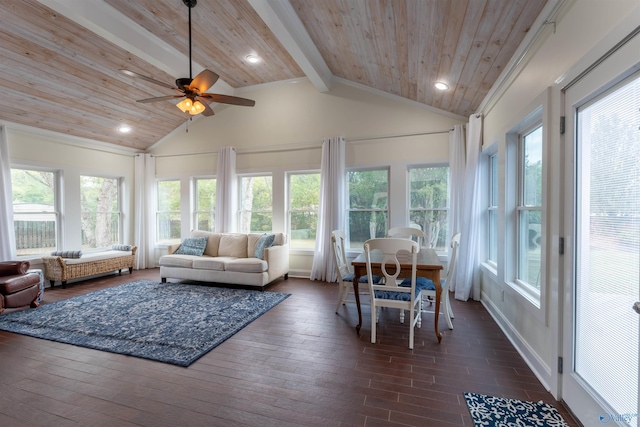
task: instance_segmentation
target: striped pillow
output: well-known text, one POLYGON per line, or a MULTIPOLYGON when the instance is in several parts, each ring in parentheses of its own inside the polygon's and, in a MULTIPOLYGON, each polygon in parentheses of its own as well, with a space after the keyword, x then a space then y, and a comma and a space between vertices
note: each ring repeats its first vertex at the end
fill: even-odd
POLYGON ((59 256, 63 258, 79 258, 83 255, 81 250, 76 250, 78 251, 55 251, 51 253, 51 256, 59 256))
POLYGON ((132 245, 120 244, 113 244, 112 246, 112 250, 125 251, 131 251, 132 249, 132 245))

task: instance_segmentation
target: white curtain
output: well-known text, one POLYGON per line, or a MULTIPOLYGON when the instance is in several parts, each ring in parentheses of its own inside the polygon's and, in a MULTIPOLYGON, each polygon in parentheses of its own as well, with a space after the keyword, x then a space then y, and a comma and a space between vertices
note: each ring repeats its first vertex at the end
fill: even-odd
POLYGON ((236 190, 237 186, 236 173, 236 152, 234 147, 223 147, 218 150, 216 181, 216 193, 215 232, 232 232, 236 231, 236 220, 235 215, 237 203, 237 194, 236 190))
POLYGON ((136 269, 155 268, 155 211, 156 203, 155 180, 155 159, 149 154, 138 154, 135 158, 135 242, 138 248, 136 255, 136 269))
POLYGON ((344 229, 344 222, 345 200, 344 194, 345 170, 345 137, 331 137, 323 140, 321 166, 321 177, 319 211, 314 256, 310 280, 321 280, 331 282, 337 281, 337 272, 331 248, 331 231, 338 229, 344 229))
POLYGON ((450 178, 450 186, 451 190, 450 199, 450 229, 449 238, 456 233, 461 231, 463 198, 464 192, 464 181, 466 160, 465 125, 460 124, 454 126, 449 133, 449 156, 450 178))
POLYGON ((14 260, 16 257, 16 247, 14 226, 13 219, 13 206, 11 176, 7 132, 5 126, 0 126, 0 236, 3 236, 0 240, 0 261, 14 260))
POLYGON ((462 184, 463 193, 462 198, 462 206, 460 210, 460 226, 461 238, 455 274, 453 282, 456 299, 465 301, 472 297, 478 301, 480 297, 478 251, 479 241, 479 233, 482 217, 481 208, 480 185, 481 181, 480 156, 482 141, 482 116, 471 115, 467 129, 466 162, 464 176, 462 184))

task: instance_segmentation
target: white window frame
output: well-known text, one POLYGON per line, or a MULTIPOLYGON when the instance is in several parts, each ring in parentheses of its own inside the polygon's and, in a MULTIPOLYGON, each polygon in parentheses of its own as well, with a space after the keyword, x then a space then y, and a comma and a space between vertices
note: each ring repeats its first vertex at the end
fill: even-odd
MULTIPOLYGON (((287 200, 286 198, 287 214, 287 232, 289 236, 290 249, 298 251, 315 251, 314 247, 306 248, 308 247, 292 246, 293 242, 291 226, 291 216, 293 212, 312 212, 308 210, 295 210, 292 208, 291 185, 291 177, 295 175, 319 175, 322 173, 318 170, 309 170, 307 171, 292 171, 286 172, 287 200)), ((319 216, 319 204, 315 212, 316 216, 319 216)))
MULTIPOLYGON (((445 225, 445 229, 446 235, 443 250, 438 250, 438 254, 445 255, 449 252, 449 243, 450 239, 453 234, 450 230, 451 221, 450 220, 450 201, 451 191, 450 187, 451 179, 451 174, 449 165, 440 163, 438 164, 432 164, 409 166, 407 170, 407 184, 406 189, 408 205, 407 214, 407 224, 410 224, 412 212, 429 212, 444 211, 446 216, 445 225), (447 199, 445 208, 412 208, 411 203, 411 169, 447 169, 447 199)), ((423 245, 427 246, 426 240, 423 245)), ((422 230, 426 235, 426 230, 422 230)))
POLYGON ((160 200, 159 193, 159 187, 162 182, 177 182, 179 185, 179 195, 181 198, 182 186, 182 180, 178 178, 165 178, 156 180, 155 186, 156 196, 156 217, 155 236, 156 244, 170 244, 179 242, 180 238, 174 239, 160 239, 159 230, 159 225, 160 223, 159 218, 161 214, 176 214, 180 218, 181 224, 180 228, 182 228, 182 213, 180 209, 176 210, 160 210, 159 207, 160 200))
MULTIPOLYGON (((522 263, 527 261, 522 260, 523 254, 521 248, 529 243, 529 234, 522 235, 523 226, 522 221, 522 216, 526 213, 535 212, 539 212, 542 219, 542 205, 536 206, 530 206, 525 204, 525 191, 524 187, 525 183, 524 171, 525 153, 525 139, 540 129, 542 134, 544 130, 541 119, 535 122, 518 134, 518 183, 516 213, 516 239, 517 243, 516 256, 515 282, 534 297, 540 298, 540 289, 522 278, 523 273, 521 270, 522 263)), ((542 276, 542 269, 538 275, 542 276)), ((544 162, 542 165, 544 174, 544 162)), ((543 252, 541 247, 541 258, 543 252)))
MULTIPOLYGON (((80 175, 80 180, 83 177, 95 178, 110 179, 116 180, 117 196, 117 211, 99 212, 95 212, 96 214, 103 213, 112 214, 116 214, 118 218, 117 221, 118 234, 118 238, 116 243, 122 243, 123 229, 123 223, 122 200, 122 192, 123 178, 119 177, 112 177, 100 175, 93 175, 84 174, 80 175)), ((90 248, 89 251, 94 250, 104 249, 106 247, 99 247, 95 248, 90 248)), ((85 212, 81 211, 81 215, 85 212)))
POLYGON ((485 155, 486 159, 486 201, 485 234, 487 243, 486 248, 485 264, 495 275, 498 267, 498 247, 499 223, 498 218, 499 214, 498 210, 499 198, 499 155, 495 148, 487 151, 485 155), (492 224, 491 217, 493 213, 495 220, 495 230, 492 224), (495 243, 495 247, 492 247, 492 237, 495 243), (495 259, 491 258, 493 249, 495 259), (495 172, 495 180, 494 177, 494 170, 495 172))
POLYGON ((199 225, 199 214, 207 214, 211 216, 212 222, 212 226, 211 230, 203 230, 206 231, 210 231, 215 232, 216 201, 214 197, 211 210, 204 210, 200 209, 199 203, 198 190, 198 182, 206 180, 215 180, 217 185, 217 179, 214 175, 214 177, 193 177, 192 180, 193 207, 192 214, 192 219, 193 229, 200 230, 199 225))
POLYGON ((273 173, 260 173, 244 174, 238 175, 238 201, 237 224, 238 230, 241 232, 256 233, 261 231, 254 231, 250 230, 244 231, 241 229, 242 225, 242 217, 244 212, 259 213, 271 213, 271 232, 273 231, 274 225, 274 213, 273 208, 274 200, 274 190, 273 186, 274 178, 273 173), (249 177, 258 178, 267 177, 271 178, 272 186, 272 190, 271 197, 272 205, 270 210, 259 210, 253 209, 250 211, 243 209, 242 202, 242 197, 243 191, 242 180, 245 178, 251 178, 249 177))
MULTIPOLYGON (((546 316, 547 308, 547 239, 546 235, 548 227, 548 177, 546 176, 548 168, 549 132, 551 122, 549 105, 550 99, 550 88, 548 88, 524 110, 530 113, 522 117, 505 135, 504 174, 504 189, 505 197, 505 218, 502 224, 499 212, 498 219, 499 234, 498 245, 498 277, 503 277, 505 286, 504 291, 521 303, 523 308, 527 310, 538 321, 547 322, 546 316), (523 134, 542 123, 542 192, 541 235, 541 259, 540 288, 537 289, 517 279, 518 221, 517 221, 519 197, 519 135, 523 134)), ((499 211, 503 210, 499 200, 499 211)))
POLYGON ((349 219, 352 212, 386 213, 387 224, 385 229, 388 230, 390 217, 390 195, 391 179, 390 168, 382 166, 380 167, 356 168, 350 168, 346 170, 345 181, 345 195, 346 199, 345 203, 346 209, 345 225, 347 242, 346 243, 346 251, 357 250, 363 250, 359 247, 351 247, 351 231, 349 225, 349 219), (387 199, 386 209, 372 208, 364 208, 352 209, 350 205, 349 184, 349 173, 367 172, 369 171, 385 171, 387 175, 387 191, 386 195, 387 199))
MULTIPOLYGON (((52 213, 48 211, 45 213, 53 215, 55 223, 55 250, 62 248, 63 225, 61 219, 62 217, 60 209, 62 196, 61 173, 59 170, 29 166, 17 165, 13 165, 9 168, 30 171, 53 173, 54 190, 54 209, 52 213)), ((39 252, 41 253, 18 256, 16 258, 23 260, 39 258, 41 255, 50 253, 48 252, 39 252)), ((29 216, 42 214, 42 212, 21 212, 18 214, 29 216)), ((13 210, 14 226, 15 228, 15 220, 16 212, 13 210)), ((16 252, 17 250, 17 240, 16 243, 16 252)))

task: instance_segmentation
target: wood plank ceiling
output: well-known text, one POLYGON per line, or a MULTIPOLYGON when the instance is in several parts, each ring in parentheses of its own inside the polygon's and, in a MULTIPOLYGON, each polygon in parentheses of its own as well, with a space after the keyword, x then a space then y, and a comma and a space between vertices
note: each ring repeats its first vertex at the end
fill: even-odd
MULTIPOLYGON (((546 4, 547 0, 300 0, 200 0, 192 11, 192 25, 194 76, 204 66, 220 75, 220 81, 209 92, 233 95, 236 89, 308 76, 313 81, 308 63, 323 63, 333 76, 466 117, 476 110, 546 4), (292 20, 299 22, 318 51, 292 49, 292 40, 303 37, 291 29, 292 20), (450 85, 449 91, 434 91, 433 83, 439 80, 450 85), (258 64, 248 64, 247 54, 256 54, 263 60, 258 64), (280 25, 267 16, 269 12, 280 13, 280 25), (264 4, 276 5, 264 14, 264 4)), ((93 16, 89 6, 64 8, 65 2, 77 5, 86 0, 11 0, 0 2, 0 123, 23 125, 143 151, 183 124, 185 118, 170 101, 141 105, 137 99, 173 94, 169 89, 121 74, 118 69, 125 68, 170 84, 178 77, 188 77, 188 10, 181 0, 105 0, 96 4, 93 16), (133 126, 134 132, 125 136, 115 130, 121 122, 133 126), (159 49, 169 52, 166 56, 145 52, 159 49), (123 28, 141 36, 129 39, 123 28)), ((220 120, 219 115, 203 120, 220 120)))

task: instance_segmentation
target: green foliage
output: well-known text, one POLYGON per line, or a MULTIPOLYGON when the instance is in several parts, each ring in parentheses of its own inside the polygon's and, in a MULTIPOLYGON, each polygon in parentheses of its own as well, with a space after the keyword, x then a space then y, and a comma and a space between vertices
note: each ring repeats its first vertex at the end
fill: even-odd
POLYGON ((54 196, 55 174, 51 172, 33 170, 19 169, 11 169, 11 175, 13 198, 13 204, 26 203, 41 204, 54 206, 54 196))

